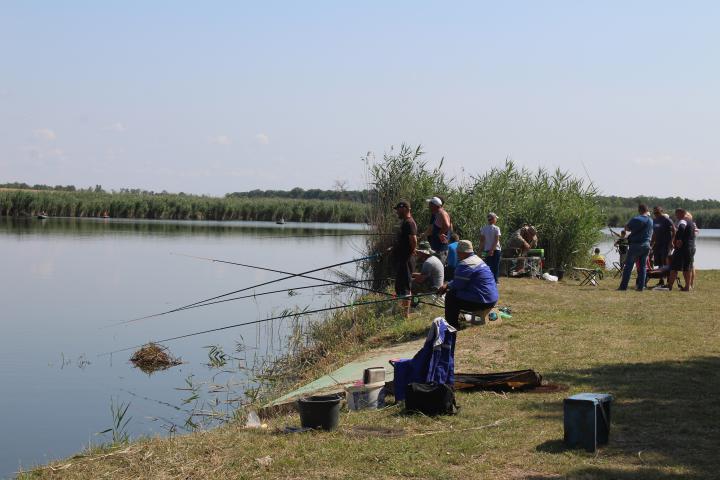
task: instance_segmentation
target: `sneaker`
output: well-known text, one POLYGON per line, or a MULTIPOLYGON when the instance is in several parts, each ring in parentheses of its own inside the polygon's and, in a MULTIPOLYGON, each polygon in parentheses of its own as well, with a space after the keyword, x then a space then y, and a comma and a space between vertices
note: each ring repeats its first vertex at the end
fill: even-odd
POLYGON ((651 289, 654 291, 670 291, 670 290, 667 286, 663 285, 658 285, 651 289))

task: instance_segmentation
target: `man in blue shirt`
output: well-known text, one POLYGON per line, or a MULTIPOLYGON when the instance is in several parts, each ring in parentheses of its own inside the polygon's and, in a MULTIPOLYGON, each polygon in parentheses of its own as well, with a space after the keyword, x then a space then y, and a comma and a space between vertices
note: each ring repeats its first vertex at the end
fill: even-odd
POLYGON ((474 253, 472 243, 467 240, 460 240, 457 249, 458 263, 453 280, 438 289, 438 294, 446 293, 445 302, 445 317, 448 323, 458 329, 460 309, 472 312, 490 309, 496 305, 499 296, 493 273, 485 262, 474 253))
POLYGON ((638 261, 638 276, 636 289, 640 291, 644 290, 646 283, 646 264, 650 249, 650 242, 653 232, 653 221, 649 214, 648 207, 644 204, 639 204, 638 209, 639 215, 632 218, 625 227, 625 230, 630 232, 628 238, 629 248, 623 271, 621 282, 618 290, 623 291, 627 289, 632 270, 636 260, 638 261))

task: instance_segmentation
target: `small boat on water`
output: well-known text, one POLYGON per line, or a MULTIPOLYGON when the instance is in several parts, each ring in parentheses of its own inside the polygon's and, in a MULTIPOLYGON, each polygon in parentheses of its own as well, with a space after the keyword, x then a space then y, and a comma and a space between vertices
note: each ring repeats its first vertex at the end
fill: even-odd
POLYGON ((276 224, 280 224, 281 225, 285 224, 285 221, 284 217, 276 221, 276 224))
POLYGON ((50 217, 45 213, 41 213, 37 215, 38 220, 39 219, 47 219, 50 217))

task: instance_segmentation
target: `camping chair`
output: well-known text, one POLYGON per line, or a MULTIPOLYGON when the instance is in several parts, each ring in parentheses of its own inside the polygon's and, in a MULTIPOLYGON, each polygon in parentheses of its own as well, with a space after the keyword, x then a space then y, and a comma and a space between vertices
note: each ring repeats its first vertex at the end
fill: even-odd
MULTIPOLYGON (((650 279, 662 279, 667 280, 669 272, 661 272, 660 269, 653 269, 647 271, 646 277, 645 288, 648 288, 648 286, 650 279)), ((676 278, 675 283, 678 289, 683 289, 684 287, 681 281, 679 274, 676 278)), ((665 283, 666 287, 669 284, 665 283)))
POLYGON ((600 268, 596 268, 592 269, 588 268, 573 267, 572 271, 573 270, 576 274, 577 279, 579 276, 580 282, 579 286, 583 286, 588 285, 597 286, 604 275, 602 270, 600 268))

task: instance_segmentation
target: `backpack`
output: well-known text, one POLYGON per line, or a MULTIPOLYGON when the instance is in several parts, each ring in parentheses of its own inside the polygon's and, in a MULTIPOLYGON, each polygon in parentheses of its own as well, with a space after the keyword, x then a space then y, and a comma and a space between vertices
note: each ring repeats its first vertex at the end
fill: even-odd
POLYGON ((408 411, 414 411, 422 413, 429 416, 442 415, 451 415, 457 413, 458 407, 456 403, 453 388, 446 384, 430 383, 410 383, 406 385, 405 394, 405 409, 408 411))

